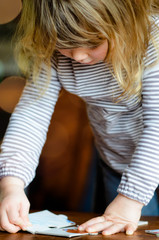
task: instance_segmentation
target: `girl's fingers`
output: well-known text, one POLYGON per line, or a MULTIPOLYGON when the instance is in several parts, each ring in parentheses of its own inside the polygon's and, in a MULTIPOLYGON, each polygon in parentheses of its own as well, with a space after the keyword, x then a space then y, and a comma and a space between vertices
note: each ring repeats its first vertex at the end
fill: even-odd
POLYGON ((1 226, 0 227, 0 231, 5 231, 1 226))
POLYGON ((27 214, 28 216, 28 208, 24 207, 24 209, 20 209, 18 212, 18 209, 14 208, 14 209, 12 208, 8 211, 7 212, 8 218, 11 224, 13 224, 17 226, 21 229, 26 230, 26 229, 29 224, 28 225, 29 220, 27 214))
POLYGON ((102 232, 103 235, 109 235, 121 232, 123 232, 125 228, 123 224, 117 224, 113 223, 113 224, 103 231, 102 232))
POLYGON ((22 230, 27 230, 25 229, 32 224, 30 222, 29 219, 28 215, 29 211, 30 205, 29 203, 27 204, 23 204, 20 209, 20 213, 19 211, 21 217, 23 220, 25 225, 23 227, 22 225, 22 230))
POLYGON ((109 217, 100 216, 92 219, 79 226, 78 229, 81 231, 85 230, 86 231, 91 233, 92 232, 102 232, 103 235, 109 235, 114 234, 120 232, 126 232, 127 235, 131 235, 133 234, 137 227, 135 224, 131 223, 128 224, 128 223, 120 219, 120 221, 118 218, 118 221, 109 217))
POLYGON ((131 235, 136 231, 137 227, 136 225, 136 227, 132 224, 127 224, 127 227, 126 225, 125 230, 127 235, 131 235))
POLYGON ((86 231, 91 233, 92 232, 100 232, 110 227, 113 223, 110 221, 106 221, 104 222, 95 224, 90 226, 86 228, 86 231))
POLYGON ((125 231, 127 235, 132 235, 136 229, 133 225, 134 224, 118 223, 114 223, 111 221, 107 221, 105 220, 104 222, 100 222, 92 225, 90 225, 84 229, 88 232, 102 232, 103 235, 109 235, 121 232, 124 232, 125 231))
POLYGON ((12 233, 15 233, 19 231, 20 229, 20 227, 13 224, 9 221, 8 216, 6 212, 7 211, 3 211, 1 214, 0 218, 1 226, 0 226, 2 230, 12 233))
POLYGON ((10 208, 7 210, 6 211, 9 221, 11 224, 18 225, 18 227, 20 222, 20 225, 22 221, 19 216, 19 212, 18 212, 17 208, 12 208, 14 207, 10 208))
POLYGON ((81 231, 82 231, 89 227, 90 226, 95 224, 104 222, 105 220, 104 216, 99 216, 101 217, 98 217, 91 219, 88 221, 82 224, 77 228, 81 231))

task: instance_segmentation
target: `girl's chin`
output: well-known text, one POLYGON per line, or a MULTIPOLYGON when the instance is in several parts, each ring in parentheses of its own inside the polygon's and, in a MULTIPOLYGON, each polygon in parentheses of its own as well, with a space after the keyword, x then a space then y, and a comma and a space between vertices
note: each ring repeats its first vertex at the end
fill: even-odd
POLYGON ((92 65, 98 62, 94 61, 93 59, 92 61, 84 63, 82 62, 80 62, 81 64, 92 65))

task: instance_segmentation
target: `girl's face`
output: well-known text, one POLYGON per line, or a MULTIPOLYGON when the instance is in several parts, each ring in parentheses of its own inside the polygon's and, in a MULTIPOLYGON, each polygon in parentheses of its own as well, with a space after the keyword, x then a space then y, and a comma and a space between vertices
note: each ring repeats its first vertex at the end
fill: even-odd
POLYGON ((82 48, 64 49, 58 49, 59 52, 63 55, 72 59, 73 59, 78 62, 83 64, 87 64, 92 65, 99 62, 100 61, 104 61, 107 55, 108 51, 108 42, 106 39, 102 44, 97 47, 93 48, 82 48))

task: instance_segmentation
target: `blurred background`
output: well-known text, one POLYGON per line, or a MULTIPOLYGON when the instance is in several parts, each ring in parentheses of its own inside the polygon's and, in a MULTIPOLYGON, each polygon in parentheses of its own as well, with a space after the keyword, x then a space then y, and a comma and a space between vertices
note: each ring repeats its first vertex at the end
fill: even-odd
MULTIPOLYGON (((88 121, 84 102, 76 96, 70 94, 62 89, 62 93, 57 103, 54 114, 51 121, 47 139, 40 158, 40 163, 38 168, 36 177, 27 189, 27 194, 31 203, 31 209, 36 210, 48 209, 51 210, 58 210, 89 211, 93 211, 96 176, 96 162, 97 154, 94 145, 92 133, 88 121)), ((2 141, 6 129, 11 115, 24 87, 26 80, 22 75, 15 61, 13 52, 14 46, 12 39, 19 20, 22 4, 20 0, 0 0, 0 141, 2 141)))

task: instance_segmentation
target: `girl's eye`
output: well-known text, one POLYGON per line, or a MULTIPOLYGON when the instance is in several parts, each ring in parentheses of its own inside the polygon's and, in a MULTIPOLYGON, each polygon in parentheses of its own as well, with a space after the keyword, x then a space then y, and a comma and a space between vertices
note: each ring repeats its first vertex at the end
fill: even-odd
POLYGON ((91 50, 94 50, 98 47, 94 46, 96 47, 90 47, 91 50))
POLYGON ((98 45, 90 47, 90 49, 95 50, 93 49, 97 49, 100 45, 98 45))

